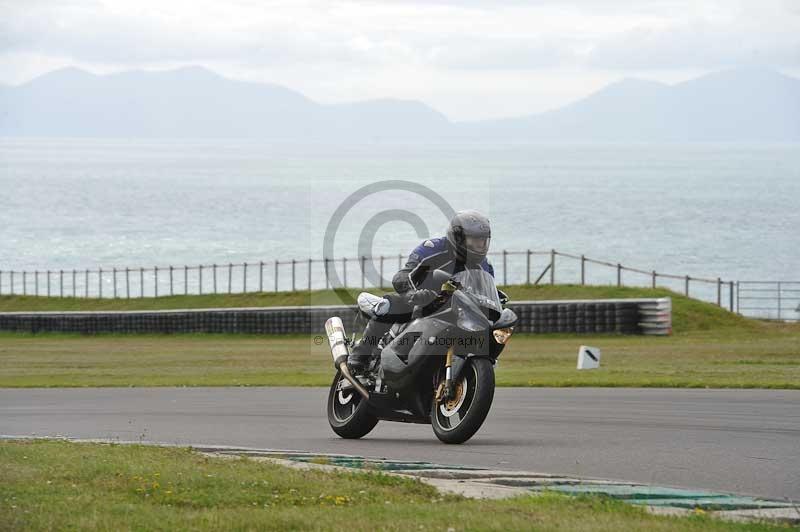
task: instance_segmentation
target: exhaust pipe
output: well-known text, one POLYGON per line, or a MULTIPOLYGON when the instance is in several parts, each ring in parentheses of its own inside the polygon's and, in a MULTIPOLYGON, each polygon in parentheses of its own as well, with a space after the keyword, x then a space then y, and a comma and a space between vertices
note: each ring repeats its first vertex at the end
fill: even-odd
POLYGON ((365 400, 369 400, 369 393, 351 373, 347 364, 347 359, 349 355, 344 327, 342 321, 339 317, 332 317, 326 321, 325 326, 334 363, 334 367, 336 367, 347 381, 351 383, 356 390, 365 400))

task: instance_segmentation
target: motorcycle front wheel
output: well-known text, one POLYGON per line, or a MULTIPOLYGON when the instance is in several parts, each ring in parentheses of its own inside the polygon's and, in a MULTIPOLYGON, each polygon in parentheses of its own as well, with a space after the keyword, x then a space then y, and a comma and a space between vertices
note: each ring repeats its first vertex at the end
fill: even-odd
POLYGON ((434 432, 441 442, 452 444, 460 444, 471 438, 479 429, 487 416, 492 404, 495 385, 494 367, 490 361, 484 358, 470 358, 463 370, 458 382, 454 382, 455 393, 452 399, 445 399, 437 403, 434 398, 431 410, 431 421, 434 432))
POLYGON ((351 439, 361 438, 370 432, 378 423, 378 419, 367 411, 367 405, 363 398, 352 386, 348 388, 348 381, 337 371, 329 392, 327 406, 327 415, 329 423, 334 432, 342 438, 351 439))

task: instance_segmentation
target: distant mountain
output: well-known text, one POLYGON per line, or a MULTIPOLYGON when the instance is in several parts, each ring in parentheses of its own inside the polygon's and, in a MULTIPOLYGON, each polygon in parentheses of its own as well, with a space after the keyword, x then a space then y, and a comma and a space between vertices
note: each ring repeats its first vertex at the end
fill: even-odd
POLYGON ((325 141, 356 140, 436 140, 467 139, 481 141, 527 140, 543 141, 800 141, 800 81, 771 70, 751 68, 719 72, 674 85, 631 79, 614 83, 580 100, 559 109, 530 116, 486 121, 454 123, 422 102, 389 99, 331 105, 320 104, 283 86, 230 80, 198 66, 166 71, 135 71, 99 76, 72 67, 48 73, 18 87, 0 87, 0 136, 15 136, 239 138, 265 138, 325 141))
POLYGON ((175 70, 154 72, 132 71, 104 76, 97 76, 77 68, 67 68, 46 74, 18 87, 4 87, 0 94, 0 135, 103 137, 256 137, 318 140, 352 138, 394 138, 413 137, 420 129, 444 136, 452 126, 444 116, 421 103, 398 100, 380 100, 341 105, 321 105, 292 90, 276 85, 252 83, 227 79, 201 67, 188 67, 175 70))
POLYGON ((567 141, 777 141, 800 140, 800 81, 771 70, 750 68, 717 72, 674 85, 630 79, 614 83, 587 97, 557 110, 524 117, 464 124, 464 136, 476 138, 567 141))

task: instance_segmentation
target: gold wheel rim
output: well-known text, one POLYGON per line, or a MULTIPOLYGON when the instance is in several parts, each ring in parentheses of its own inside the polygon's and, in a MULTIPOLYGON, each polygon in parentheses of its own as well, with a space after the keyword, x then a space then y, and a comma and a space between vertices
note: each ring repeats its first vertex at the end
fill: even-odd
POLYGON ((444 404, 445 408, 449 411, 451 411, 456 408, 459 404, 465 389, 464 382, 465 384, 465 379, 461 379, 456 385, 454 394, 453 398, 445 401, 444 404))

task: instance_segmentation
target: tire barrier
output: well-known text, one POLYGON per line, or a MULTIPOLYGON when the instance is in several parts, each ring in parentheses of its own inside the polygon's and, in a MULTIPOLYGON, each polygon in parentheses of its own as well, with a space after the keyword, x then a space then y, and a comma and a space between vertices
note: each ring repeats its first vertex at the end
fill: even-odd
MULTIPOLYGON (((320 334, 326 320, 333 315, 340 316, 348 332, 359 331, 364 323, 353 306, 294 306, 282 307, 146 311, 62 312, 0 312, 0 331, 36 333, 49 332, 90 334, 109 333, 127 334, 144 333, 230 333, 253 334, 320 334)), ((652 299, 565 300, 543 301, 518 301, 508 305, 519 317, 517 332, 540 334, 551 333, 594 334, 598 333, 667 335, 671 333, 671 298, 652 299)))

